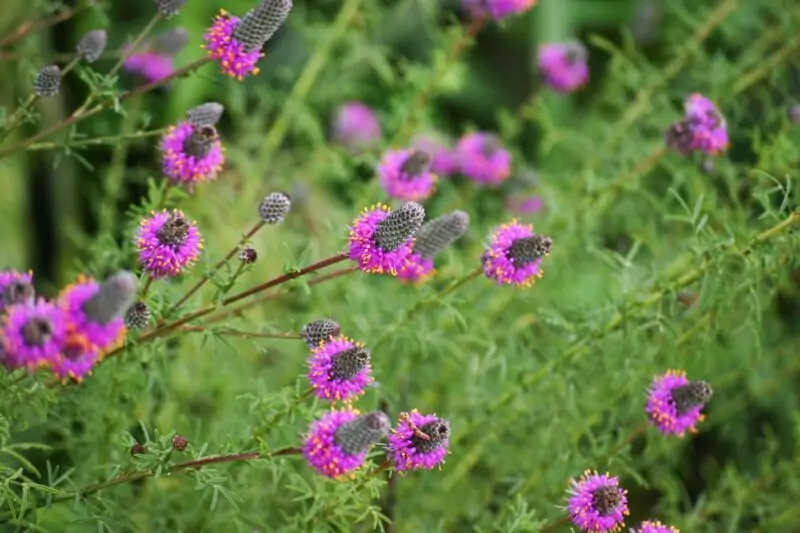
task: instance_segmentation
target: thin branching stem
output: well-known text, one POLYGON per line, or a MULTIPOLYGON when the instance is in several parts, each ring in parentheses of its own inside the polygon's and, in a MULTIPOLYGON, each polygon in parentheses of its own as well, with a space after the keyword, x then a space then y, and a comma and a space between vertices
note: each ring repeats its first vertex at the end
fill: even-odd
POLYGON ((177 330, 179 331, 192 332, 211 332, 220 335, 248 338, 286 339, 303 339, 302 334, 290 332, 284 333, 254 332, 241 331, 226 329, 215 330, 202 326, 183 326, 177 330))
POLYGON ((137 36, 126 52, 122 52, 120 59, 117 62, 112 68, 108 75, 110 77, 115 75, 122 67, 127 59, 137 50, 140 45, 149 34, 158 22, 160 22, 164 17, 161 12, 157 12, 137 36))
MULTIPOLYGON (((22 24, 13 32, 0 40, 0 47, 4 47, 9 45, 34 33, 38 32, 65 21, 69 20, 92 6, 88 1, 82 5, 72 9, 68 9, 38 20, 33 20, 27 21, 22 24)), ((102 3, 99 1, 94 4, 102 3)))

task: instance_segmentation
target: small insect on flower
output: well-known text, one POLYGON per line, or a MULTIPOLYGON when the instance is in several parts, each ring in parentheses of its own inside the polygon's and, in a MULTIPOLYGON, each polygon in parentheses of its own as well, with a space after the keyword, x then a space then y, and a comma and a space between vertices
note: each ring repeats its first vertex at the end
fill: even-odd
POLYGON ((523 13, 537 4, 537 0, 463 0, 463 5, 474 18, 483 18, 490 17, 496 21, 502 20, 512 15, 523 13))
POLYGON ((223 167, 224 161, 224 151, 218 134, 213 125, 194 126, 188 121, 184 121, 170 128, 163 137, 161 143, 163 173, 173 184, 182 185, 187 185, 190 189, 196 184, 214 180, 223 167))
POLYGON ((429 170, 431 155, 421 150, 390 150, 384 155, 377 168, 377 173, 379 181, 389 196, 401 200, 409 200, 420 201, 429 197, 435 190, 437 176, 429 170))
POLYGON ((487 277, 494 280, 500 285, 516 285, 522 287, 530 287, 537 279, 542 277, 541 260, 549 255, 552 247, 552 240, 548 237, 535 234, 531 225, 523 225, 512 219, 510 223, 502 225, 492 235, 490 243, 482 258, 483 271, 487 277))
POLYGON ((303 453, 311 467, 321 474, 331 478, 336 478, 352 472, 363 465, 370 447, 385 437, 390 427, 389 419, 384 413, 376 412, 360 415, 356 410, 346 409, 328 412, 319 420, 312 423, 303 446, 303 453))
POLYGON ((62 79, 61 71, 57 65, 49 65, 39 71, 33 83, 33 88, 36 95, 42 97, 48 97, 57 95, 59 92, 62 79))
POLYGON ((434 467, 443 464, 448 451, 450 432, 450 426, 448 421, 438 417, 434 414, 428 415, 421 414, 416 410, 399 415, 398 427, 394 428, 388 438, 389 449, 395 469, 400 472, 411 470, 424 469, 430 470, 434 467))
POLYGON ((33 304, 35 297, 35 291, 32 284, 32 272, 22 273, 12 270, 0 271, 0 312, 13 305, 20 304, 33 304))
POLYGON ((301 334, 305 342, 311 350, 317 349, 323 341, 327 341, 334 337, 339 335, 341 329, 339 323, 331 319, 326 318, 310 322, 304 325, 302 329, 301 334))
POLYGON ((198 128, 206 126, 215 126, 219 121, 224 111, 224 106, 216 102, 208 102, 195 107, 189 110, 186 114, 188 121, 193 127, 198 128))
POLYGON ((197 261, 203 245, 201 236, 195 224, 189 221, 181 211, 177 210, 170 212, 164 210, 158 213, 153 212, 151 217, 142 220, 136 236, 135 244, 139 252, 139 259, 145 271, 152 277, 156 279, 177 276, 197 261))
POLYGON ((594 533, 619 532, 624 525, 625 516, 629 514, 626 491, 620 487, 618 478, 605 474, 600 475, 596 472, 586 471, 577 482, 573 479, 570 483, 568 506, 568 512, 574 524, 584 531, 594 533))
POLYGON ((717 155, 727 150, 729 143, 726 121, 712 101, 698 93, 693 93, 684 102, 685 114, 683 119, 671 125, 665 135, 665 141, 668 146, 683 156, 687 156, 697 151, 710 155, 717 155))
POLYGON ((512 159, 511 153, 504 149, 498 138, 493 134, 478 132, 465 135, 457 143, 457 152, 461 167, 461 172, 467 177, 480 184, 489 185, 496 185, 503 182, 510 176, 512 159))
POLYGON ((411 144, 412 148, 430 154, 431 158, 430 165, 430 171, 439 176, 446 176, 454 174, 459 170, 460 166, 458 155, 452 146, 452 142, 440 134, 432 132, 416 136, 412 139, 411 144))
POLYGON ((364 211, 360 217, 354 221, 350 234, 349 251, 349 258, 357 263, 361 270, 368 273, 387 273, 395 276, 410 254, 414 236, 422 225, 425 214, 424 207, 414 202, 407 202, 394 211, 382 204, 378 204, 364 211))
POLYGON ((455 211, 424 224, 416 234, 411 253, 398 272, 397 277, 403 281, 421 283, 430 277, 434 271, 434 264, 433 260, 436 255, 448 247, 467 231, 469 224, 469 215, 462 211, 455 211))
POLYGON ((313 350, 309 363, 309 370, 308 377, 315 394, 318 398, 333 401, 350 401, 365 393, 366 387, 375 381, 371 378, 370 352, 362 344, 339 335, 320 342, 313 350))
POLYGON ((589 81, 588 51, 582 43, 572 41, 561 43, 550 43, 541 45, 538 51, 538 67, 543 77, 545 83, 555 91, 561 93, 572 92, 584 86, 589 81))
POLYGON ((53 363, 51 367, 55 376, 63 382, 72 379, 77 382, 81 382, 85 376, 90 374, 94 366, 100 359, 100 354, 96 346, 83 334, 73 330, 68 333, 62 349, 53 363))
POLYGON ((382 133, 380 124, 374 112, 365 103, 355 101, 345 103, 338 108, 334 121, 332 137, 334 142, 345 147, 353 153, 357 153, 368 148, 380 140, 382 133))
POLYGON ((632 533, 681 533, 678 529, 674 527, 665 525, 658 521, 644 521, 636 528, 631 530, 632 533))
POLYGON ((30 370, 43 366, 51 365, 57 358, 63 347, 67 332, 64 311, 54 304, 41 299, 32 304, 20 304, 9 306, 6 310, 0 335, 5 364, 10 368, 26 368, 30 370))
POLYGON ((663 375, 656 377, 650 387, 647 402, 645 409, 650 423, 656 426, 661 433, 683 437, 687 431, 696 433, 696 424, 704 419, 702 409, 711 398, 713 394, 712 387, 705 381, 689 381, 684 371, 670 370, 663 375))
POLYGON ((265 44, 285 22, 293 6, 291 0, 264 0, 242 18, 231 15, 222 9, 204 36, 205 46, 211 58, 218 60, 222 74, 241 80, 246 76, 259 74, 259 69, 255 66, 263 55, 261 49, 265 44))

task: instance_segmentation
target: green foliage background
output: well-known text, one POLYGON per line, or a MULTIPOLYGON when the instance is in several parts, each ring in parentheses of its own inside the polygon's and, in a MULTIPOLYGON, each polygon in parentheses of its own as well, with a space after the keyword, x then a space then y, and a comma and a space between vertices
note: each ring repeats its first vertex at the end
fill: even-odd
MULTIPOLYGON (((388 482, 383 475, 336 482, 314 475, 299 456, 238 463, 115 486, 83 499, 70 498, 77 489, 111 477, 206 455, 291 446, 326 406, 303 397, 306 348, 299 340, 241 340, 213 333, 189 333, 128 351, 103 363, 83 385, 49 388, 47 376, 0 375, 1 531, 368 531, 373 530, 514 532, 569 531, 562 519, 567 480, 595 467, 621 476, 631 503, 630 525, 654 517, 690 533, 800 531, 800 421, 797 416, 800 289, 797 267, 798 129, 785 117, 798 92, 800 6, 788 0, 664 1, 662 16, 645 32, 633 1, 544 0, 527 15, 484 29, 473 46, 455 59, 449 52, 466 31, 445 1, 298 0, 287 27, 269 47, 260 75, 240 83, 224 79, 211 65, 163 90, 79 124, 78 132, 96 138, 163 128, 179 119, 189 107, 214 99, 227 107, 221 130, 228 162, 218 181, 170 200, 198 221, 207 244, 203 262, 187 280, 154 283, 149 302, 161 310, 231 248, 255 220, 257 202, 270 191, 307 189, 308 196, 283 225, 261 231, 253 241, 261 259, 239 280, 241 289, 338 252, 346 241, 346 226, 363 206, 385 199, 372 174, 382 149, 406 143, 408 134, 436 127, 456 136, 475 128, 498 131, 514 153, 517 172, 533 167, 547 208, 530 220, 556 243, 542 280, 531 290, 500 288, 480 277, 448 292, 451 283, 476 268, 488 231, 509 218, 502 191, 480 191, 464 179, 444 180, 426 208, 431 218, 458 207, 473 217, 469 234, 438 259, 438 275, 419 289, 387 278, 354 274, 315 287, 292 281, 292 292, 224 324, 246 331, 297 331, 308 321, 330 315, 372 350, 378 387, 357 403, 363 411, 385 406, 393 417, 413 407, 451 419, 451 454, 441 472, 420 472, 388 482), (642 427, 645 390, 653 376, 670 368, 685 368, 690 378, 708 380, 716 391, 698 435, 676 440, 642 427), (662 131, 680 116, 683 98, 696 90, 714 99, 728 120, 732 149, 708 171, 695 159, 663 153, 662 131), (592 82, 584 92, 568 97, 549 95, 536 78, 536 44, 575 36, 590 45, 592 82), (327 142, 331 114, 347 99, 363 99, 379 112, 386 140, 371 152, 354 158, 327 142), (165 459, 171 434, 187 435, 191 449, 165 459), (132 439, 149 441, 147 455, 131 458, 132 439), (680 303, 681 290, 699 296, 693 307, 680 303)), ((130 238, 138 219, 160 196, 157 136, 64 153, 71 141, 62 133, 51 137, 56 149, 22 152, 1 160, 0 239, 3 264, 36 270, 38 292, 50 296, 82 271, 101 277, 118 268, 135 268, 130 238)), ((111 50, 135 36, 153 14, 153 3, 100 3, 79 17, 14 44, 15 57, 3 59, 0 97, 8 109, 25 96, 33 73, 95 26, 109 27, 111 50)), ((189 1, 179 16, 157 27, 185 26, 192 40, 176 60, 180 66, 201 56, 200 36, 218 7, 242 14, 254 1, 189 1)), ((3 146, 23 139, 66 116, 84 100, 86 85, 71 75, 60 98, 40 104, 41 121, 27 125, 3 146)), ((53 2, 10 0, 0 16, 0 36, 56 7, 53 2)), ((212 301, 215 288, 209 285, 186 309, 212 301)), ((108 59, 92 67, 103 74, 114 62, 108 59)))

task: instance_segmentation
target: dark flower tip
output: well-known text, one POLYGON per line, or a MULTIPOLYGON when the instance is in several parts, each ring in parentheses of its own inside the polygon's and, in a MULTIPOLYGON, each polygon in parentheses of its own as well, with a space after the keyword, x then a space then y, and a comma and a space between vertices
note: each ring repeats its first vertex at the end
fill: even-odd
POLYGON ((614 512, 620 504, 622 499, 619 489, 614 486, 601 486, 592 493, 592 502, 593 506, 601 516, 605 516, 614 512))
POLYGON ((147 305, 143 302, 136 302, 127 310, 124 320, 126 327, 134 329, 143 329, 148 326, 151 319, 151 313, 147 305))
POLYGON ((158 12, 168 18, 178 14, 178 13, 187 0, 155 0, 158 12))
POLYGON ((168 219, 157 233, 157 237, 162 245, 166 245, 179 246, 183 244, 188 233, 190 225, 187 219, 181 213, 173 212, 168 219))
POLYGON ((326 341, 340 333, 340 325, 336 321, 326 318, 313 321, 303 326, 301 334, 308 347, 312 349, 317 348, 321 342, 326 341))
POLYGON ((705 405, 712 397, 713 391, 710 385, 704 381, 692 381, 686 385, 675 388, 671 392, 671 396, 679 416, 684 414, 692 408, 705 405))
POLYGON ((238 257, 241 262, 245 264, 252 264, 256 262, 258 257, 256 250, 250 247, 246 247, 239 251, 238 257))
POLYGON ((370 363, 370 352, 362 346, 355 346, 338 354, 333 360, 331 370, 329 375, 331 379, 345 381, 350 380, 360 373, 370 363))
POLYGON ((41 346, 47 343, 53 335, 53 325, 49 320, 43 317, 33 317, 25 322, 21 330, 22 338, 27 346, 41 346))
POLYGON ((415 202, 407 202, 397 209, 390 212, 388 216, 378 224, 374 235, 375 243, 381 250, 388 252, 394 251, 415 235, 422 225, 425 215, 425 210, 421 205, 415 202))
POLYGON ((105 49, 107 42, 107 32, 103 29, 99 29, 88 32, 79 42, 76 47, 76 51, 83 59, 89 63, 93 63, 98 59, 105 49))
POLYGON ((532 237, 515 240, 508 249, 508 256, 517 268, 521 268, 551 253, 552 241, 550 237, 539 235, 533 235, 532 237))
POLYGON ((18 279, 9 283, 0 294, 0 309, 14 305, 33 301, 35 297, 35 291, 31 283, 23 279, 18 279))
POLYGON ((426 171, 431 162, 431 156, 427 152, 420 150, 414 150, 400 167, 401 172, 407 176, 413 177, 421 174, 426 171))
POLYGON ((293 6, 292 0, 263 0, 260 4, 245 15, 234 31, 233 36, 235 40, 245 45, 248 50, 258 50, 273 36, 286 20, 293 6))
POLYGON ((153 46, 154 51, 162 55, 169 56, 173 56, 177 54, 184 48, 188 41, 189 35, 186 29, 178 27, 167 30, 158 35, 153 46))
POLYGON ((216 125, 224 111, 224 106, 216 102, 209 102, 190 109, 187 113, 188 120, 196 129, 204 126, 212 126, 216 125))
POLYGON ((172 440, 172 446, 175 451, 184 451, 187 447, 189 443, 188 439, 181 435, 175 435, 172 440))
POLYGON ((132 304, 136 294, 138 279, 131 273, 124 270, 111 276, 101 284, 97 293, 83 304, 83 310, 87 317, 93 322, 105 325, 123 316, 132 304))
POLYGON ((437 254, 449 246, 466 232, 468 228, 470 219, 468 214, 462 211, 455 211, 424 224, 416 234, 413 248, 414 252, 419 254, 423 257, 433 258, 437 254))
POLYGON ((438 419, 418 427, 412 439, 414 446, 419 453, 429 453, 441 447, 450 437, 450 430, 449 421, 442 419, 438 419))
POLYGON ((291 200, 288 194, 281 192, 273 192, 263 199, 259 207, 259 213, 262 221, 268 224, 277 224, 282 222, 291 209, 291 200))
POLYGON ((390 428, 390 421, 386 414, 377 411, 362 415, 343 425, 334 433, 334 443, 347 455, 355 455, 364 451, 387 435, 390 428))
POLYGON ((33 86, 35 94, 39 96, 54 96, 58 94, 62 77, 61 76, 61 71, 57 65, 51 65, 45 67, 39 71, 34 81, 33 86))

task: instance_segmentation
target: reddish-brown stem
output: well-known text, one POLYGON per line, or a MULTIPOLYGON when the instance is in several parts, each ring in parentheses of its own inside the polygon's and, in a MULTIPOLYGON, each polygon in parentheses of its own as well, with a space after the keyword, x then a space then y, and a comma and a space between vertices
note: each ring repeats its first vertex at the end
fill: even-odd
POLYGON ((209 280, 211 275, 227 263, 237 252, 240 246, 246 242, 256 234, 265 224, 262 220, 257 223, 246 233, 235 247, 230 250, 226 256, 213 267, 212 271, 205 274, 177 302, 171 306, 165 314, 168 316, 175 311, 195 293, 209 280))
MULTIPOLYGON (((84 119, 97 114, 114 104, 115 99, 110 99, 89 109, 78 110, 63 120, 12 146, 0 149, 0 158, 21 150, 25 149, 30 145, 50 135, 74 124, 84 119)), ((130 91, 122 93, 115 101, 121 102, 138 95, 146 93, 164 85, 176 78, 183 76, 213 60, 208 57, 203 57, 159 80, 148 83, 130 91)))
POLYGON ((570 518, 568 515, 559 519, 544 526, 540 531, 542 532, 549 531, 556 528, 569 522, 570 518))
POLYGON ((84 5, 73 9, 69 9, 53 15, 34 21, 27 21, 23 23, 13 32, 0 40, 0 47, 6 46, 31 34, 68 20, 89 7, 89 5, 84 5))
MULTIPOLYGON (((303 339, 302 335, 298 333, 279 333, 257 332, 246 332, 226 329, 213 331, 213 332, 222 335, 235 336, 245 338, 259 338, 282 339, 303 339)), ((197 332, 201 332, 212 331, 208 328, 203 326, 182 326, 178 331, 197 332)))

